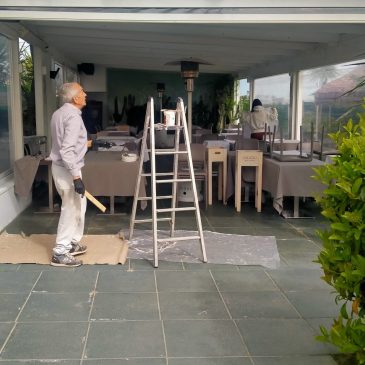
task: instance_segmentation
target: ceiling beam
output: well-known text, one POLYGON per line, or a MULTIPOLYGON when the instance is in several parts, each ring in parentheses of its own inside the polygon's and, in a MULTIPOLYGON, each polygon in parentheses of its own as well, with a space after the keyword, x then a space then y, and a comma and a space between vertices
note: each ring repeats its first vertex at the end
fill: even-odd
MULTIPOLYGON (((267 7, 271 8, 292 7, 319 7, 318 0, 258 0, 254 2, 250 0, 240 0, 238 3, 237 0, 186 0, 183 2, 176 0, 157 0, 153 1, 149 0, 103 0, 101 5, 105 8, 112 7, 120 7, 143 8, 157 7, 176 8, 196 8, 201 7, 205 8, 228 7, 248 7, 267 7)), ((82 6, 93 7, 101 7, 100 0, 80 0, 76 2, 73 0, 62 0, 62 7, 78 7, 82 6)), ((32 0, 32 6, 60 7, 60 2, 56 0, 32 0)), ((29 0, 2 0, 2 6, 29 6, 29 0)), ((320 4, 320 8, 343 7, 343 0, 327 0, 320 4)), ((364 5, 363 0, 347 0, 346 3, 348 7, 360 7, 364 5)))

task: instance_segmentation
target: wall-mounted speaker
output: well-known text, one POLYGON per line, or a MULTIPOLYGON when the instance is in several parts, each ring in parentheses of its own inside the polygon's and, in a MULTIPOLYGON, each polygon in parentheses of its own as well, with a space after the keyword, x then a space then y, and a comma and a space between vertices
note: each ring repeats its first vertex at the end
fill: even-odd
POLYGON ((94 64, 92 63, 80 63, 82 64, 78 64, 77 68, 79 73, 83 73, 87 75, 93 75, 95 70, 94 64))
POLYGON ((58 73, 60 70, 59 66, 57 69, 58 70, 52 71, 51 69, 50 74, 50 79, 54 79, 56 78, 58 73))

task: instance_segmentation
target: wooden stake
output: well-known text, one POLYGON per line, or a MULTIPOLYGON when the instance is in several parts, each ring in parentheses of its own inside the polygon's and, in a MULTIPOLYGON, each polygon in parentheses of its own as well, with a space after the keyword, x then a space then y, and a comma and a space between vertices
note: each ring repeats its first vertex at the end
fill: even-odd
POLYGON ((87 191, 85 191, 85 197, 91 202, 104 213, 105 212, 107 208, 93 196, 87 191))

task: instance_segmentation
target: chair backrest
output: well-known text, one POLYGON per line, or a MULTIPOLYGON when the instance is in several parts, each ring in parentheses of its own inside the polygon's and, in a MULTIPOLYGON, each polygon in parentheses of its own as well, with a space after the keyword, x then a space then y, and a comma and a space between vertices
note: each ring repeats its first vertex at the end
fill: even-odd
POLYGON ((250 139, 245 138, 238 140, 236 143, 236 150, 259 150, 259 140, 255 139, 250 139))
POLYGON ((218 140, 218 134, 205 134, 201 136, 201 140, 204 142, 206 140, 218 140))

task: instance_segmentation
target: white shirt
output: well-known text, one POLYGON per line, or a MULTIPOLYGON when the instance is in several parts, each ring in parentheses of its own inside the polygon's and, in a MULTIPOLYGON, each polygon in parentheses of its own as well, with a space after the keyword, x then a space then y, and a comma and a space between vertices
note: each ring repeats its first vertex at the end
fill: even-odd
POLYGON ((55 111, 52 117, 51 122, 52 147, 50 155, 51 160, 57 165, 63 166, 68 169, 73 177, 80 176, 82 167, 84 166, 84 159, 87 149, 87 133, 81 115, 81 110, 69 103, 65 103, 62 107, 55 111))
POLYGON ((278 122, 278 116, 276 108, 265 108, 259 105, 254 107, 254 112, 248 112, 244 113, 241 117, 241 122, 246 123, 251 127, 252 133, 257 133, 265 131, 265 122, 269 126, 272 131, 275 124, 276 126, 278 122))

